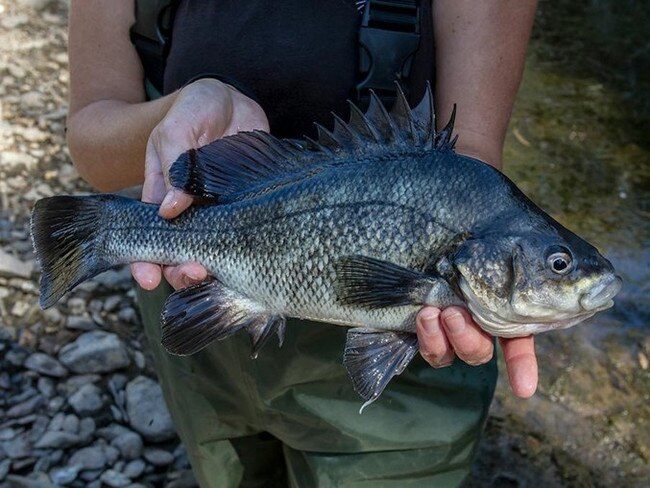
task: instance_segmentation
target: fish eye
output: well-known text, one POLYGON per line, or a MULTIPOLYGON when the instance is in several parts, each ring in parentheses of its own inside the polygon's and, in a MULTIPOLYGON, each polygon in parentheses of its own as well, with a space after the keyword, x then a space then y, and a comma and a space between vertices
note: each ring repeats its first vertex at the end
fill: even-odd
POLYGON ((548 250, 546 259, 548 265, 554 273, 562 275, 566 274, 573 269, 573 259, 569 250, 561 246, 553 246, 548 250))

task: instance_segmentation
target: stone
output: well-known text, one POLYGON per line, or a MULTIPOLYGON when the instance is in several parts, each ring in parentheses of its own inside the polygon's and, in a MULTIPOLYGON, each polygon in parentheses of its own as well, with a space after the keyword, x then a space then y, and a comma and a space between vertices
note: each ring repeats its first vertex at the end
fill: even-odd
POLYGON ((60 396, 56 396, 49 400, 47 405, 48 411, 52 413, 57 412, 61 409, 65 402, 64 398, 60 396))
POLYGON ((47 431, 33 446, 37 448, 51 448, 55 449, 62 448, 67 448, 75 445, 80 442, 80 438, 78 435, 60 431, 47 431))
POLYGON ((100 478, 102 482, 109 486, 113 488, 123 488, 130 484, 131 480, 123 474, 115 470, 109 469, 102 474, 100 478))
POLYGON ((126 406, 130 425, 146 439, 150 441, 157 442, 168 440, 176 436, 171 417, 164 400, 161 387, 156 381, 144 376, 138 376, 126 385, 126 406))
POLYGON ((24 435, 20 435, 9 440, 0 442, 0 446, 7 457, 11 459, 18 459, 28 457, 31 453, 31 448, 29 443, 27 439, 24 435))
POLYGON ((4 460, 0 462, 0 482, 2 482, 5 478, 9 472, 11 464, 11 460, 9 459, 4 459, 4 460))
POLYGON ((111 295, 104 300, 103 305, 103 310, 107 312, 112 312, 116 310, 124 298, 120 295, 111 295))
POLYGON ((40 377, 37 383, 37 387, 39 391, 45 398, 49 399, 54 396, 56 390, 54 381, 49 378, 44 377, 40 377))
POLYGON ((144 457, 147 461, 155 466, 165 466, 171 464, 174 460, 174 456, 169 452, 162 449, 152 448, 144 448, 144 457))
POLYGON ((98 412, 103 406, 103 401, 101 395, 101 391, 95 384, 86 384, 80 388, 68 398, 68 402, 77 414, 84 416, 98 412))
POLYGON ((97 430, 97 435, 102 438, 110 442, 111 442, 117 437, 127 433, 132 433, 132 431, 126 427, 122 425, 116 423, 112 423, 107 426, 101 428, 97 430))
POLYGON ((27 357, 24 363, 24 367, 42 374, 59 378, 68 374, 67 369, 62 366, 57 360, 43 353, 37 352, 27 357))
POLYGON ((23 402, 17 404, 13 406, 5 413, 6 417, 10 418, 15 417, 23 417, 32 413, 39 408, 46 402, 43 396, 38 394, 23 402))
POLYGON ((105 446, 99 445, 92 446, 83 448, 73 453, 68 462, 69 465, 81 465, 83 470, 99 470, 104 468, 108 463, 107 457, 105 453, 105 446))
MULTIPOLYGON (((101 482, 97 479, 102 475, 103 470, 99 469, 101 470, 87 470, 82 472, 81 477, 84 481, 92 481, 96 480, 100 484, 97 486, 101 486, 101 482)), ((93 484, 88 484, 87 487, 91 486, 93 484)))
POLYGON ((130 460, 138 458, 142 455, 143 445, 142 437, 137 433, 129 431, 122 434, 116 437, 111 441, 111 445, 118 449, 122 457, 126 460, 130 460))
POLYGON ((69 484, 76 480, 82 467, 81 465, 74 465, 61 468, 56 468, 50 471, 50 480, 55 484, 64 486, 69 484))
POLYGON ((49 478, 45 473, 39 473, 29 477, 16 475, 9 475, 6 477, 7 485, 12 488, 57 488, 55 484, 50 483, 49 478))
POLYGON ((81 335, 73 342, 63 347, 59 354, 59 360, 69 369, 76 373, 106 373, 129 366, 131 362, 126 345, 119 338, 116 334, 100 331, 92 331, 81 335))
POLYGON ((44 456, 38 458, 32 469, 33 472, 47 472, 49 469, 51 465, 50 459, 48 457, 44 456))
POLYGON ((78 417, 73 414, 68 414, 65 418, 62 424, 62 430, 74 434, 78 434, 79 430, 80 421, 78 417))
MULTIPOLYGON (((34 266, 33 262, 25 262, 11 254, 1 249, 0 250, 0 276, 9 277, 18 277, 28 279, 32 274, 34 266)), ((3 153, 3 164, 7 158, 6 153, 3 153)))
POLYGON ((80 420, 78 436, 79 435, 82 440, 90 440, 95 431, 96 427, 96 423, 92 417, 85 417, 80 420))
POLYGON ((142 475, 144 471, 146 466, 144 462, 140 459, 136 459, 131 461, 126 465, 122 471, 124 475, 132 479, 138 478, 142 475))
POLYGON ((94 321, 87 317, 79 315, 69 315, 66 320, 66 327, 69 329, 75 330, 90 331, 98 329, 98 328, 94 321))
POLYGON ((76 375, 69 378, 62 384, 60 384, 60 392, 69 396, 75 392, 80 388, 85 385, 95 383, 101 380, 101 376, 97 374, 83 374, 79 375, 76 375))
POLYGON ((61 412, 59 412, 51 419, 48 426, 48 430, 53 431, 58 431, 62 430, 63 423, 65 419, 65 414, 61 412))

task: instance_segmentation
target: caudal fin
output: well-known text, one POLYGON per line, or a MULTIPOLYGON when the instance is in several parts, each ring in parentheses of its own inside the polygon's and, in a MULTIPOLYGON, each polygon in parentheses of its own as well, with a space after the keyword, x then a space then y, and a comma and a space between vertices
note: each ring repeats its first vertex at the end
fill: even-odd
POLYGON ((100 233, 103 212, 109 200, 120 198, 110 195, 95 195, 91 196, 58 196, 42 199, 36 202, 31 219, 31 232, 33 245, 42 270, 40 285, 40 304, 43 309, 53 305, 68 291, 80 283, 110 268, 114 264, 101 256, 97 244, 100 233))

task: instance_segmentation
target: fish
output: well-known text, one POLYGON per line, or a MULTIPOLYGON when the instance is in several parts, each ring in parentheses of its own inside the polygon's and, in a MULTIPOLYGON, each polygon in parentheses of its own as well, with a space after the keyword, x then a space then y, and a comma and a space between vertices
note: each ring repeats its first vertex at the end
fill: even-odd
POLYGON ((437 130, 431 90, 428 86, 422 100, 412 108, 400 90, 390 113, 373 93, 366 113, 351 103, 348 123, 335 115, 333 131, 317 124, 318 137, 299 141, 280 139, 261 131, 239 133, 183 153, 170 168, 171 185, 195 197, 198 203, 173 220, 160 218, 157 205, 109 194, 48 197, 36 202, 31 219, 31 235, 41 271, 40 305, 49 308, 76 285, 114 266, 142 261, 173 265, 193 260, 207 268, 211 279, 170 294, 161 316, 162 344, 172 354, 189 355, 244 328, 251 336, 253 358, 274 334, 282 345, 288 316, 348 327, 343 361, 356 392, 365 400, 362 409, 377 399, 393 377, 403 372, 418 350, 415 318, 421 306, 465 305, 479 326, 493 336, 510 338, 570 327, 611 306, 623 283, 611 264, 596 248, 558 223, 523 194, 504 174, 481 160, 455 153, 454 112, 444 129, 437 130))

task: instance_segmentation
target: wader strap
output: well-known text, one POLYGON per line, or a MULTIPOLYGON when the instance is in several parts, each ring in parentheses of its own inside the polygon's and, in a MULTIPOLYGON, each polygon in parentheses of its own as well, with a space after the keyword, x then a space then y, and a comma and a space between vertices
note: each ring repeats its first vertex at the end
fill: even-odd
POLYGON ((145 77, 145 88, 148 99, 152 100, 161 97, 162 93, 166 60, 169 48, 173 18, 173 11, 177 3, 173 0, 135 0, 135 22, 130 31, 130 38, 138 53, 144 69, 145 77))
POLYGON ((408 97, 408 85, 413 57, 419 46, 420 40, 420 9, 418 0, 368 0, 364 9, 359 32, 359 74, 361 81, 357 84, 356 89, 359 104, 365 108, 369 100, 369 91, 373 90, 387 106, 391 106, 396 96, 396 80, 408 97))

